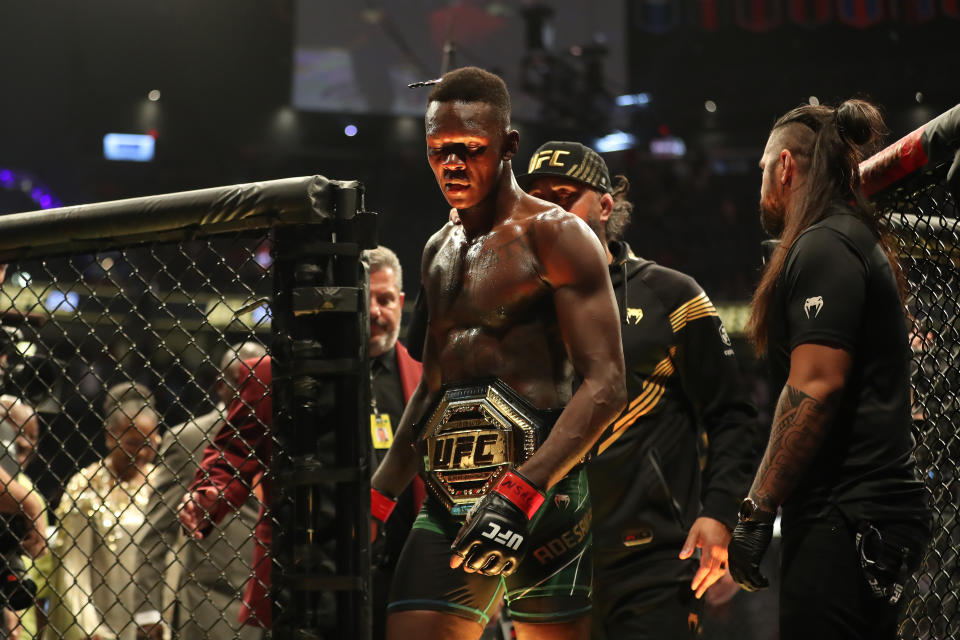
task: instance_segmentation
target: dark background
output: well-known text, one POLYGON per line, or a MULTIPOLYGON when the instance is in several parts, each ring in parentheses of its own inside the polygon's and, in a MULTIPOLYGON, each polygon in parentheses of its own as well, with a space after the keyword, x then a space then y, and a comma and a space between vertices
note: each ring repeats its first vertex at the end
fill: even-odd
MULTIPOLYGON (((634 149, 605 154, 612 170, 631 177, 637 210, 628 238, 640 253, 696 276, 716 301, 746 300, 756 276, 760 235, 756 212, 759 172, 754 169, 769 127, 778 115, 815 95, 824 103, 855 95, 871 96, 884 106, 895 138, 960 101, 960 21, 951 15, 955 2, 776 2, 613 2, 597 5, 545 4, 563 12, 544 22, 553 27, 555 45, 536 48, 535 28, 522 14, 532 3, 464 0, 458 5, 497 15, 502 27, 484 40, 523 52, 512 67, 499 68, 518 99, 538 111, 517 123, 522 139, 518 173, 534 148, 547 139, 563 137, 589 142, 616 129, 635 134, 634 149), (666 132, 684 139, 688 152, 683 159, 652 159, 648 142, 666 132), (875 22, 859 27, 843 23, 843 6, 879 7, 875 22), (622 92, 646 92, 647 106, 616 107, 612 99, 622 92), (586 55, 597 39, 610 43, 609 54, 586 55), (807 6, 808 27, 792 12, 807 6), (590 27, 574 33, 564 26, 580 22, 590 27), (591 33, 577 57, 570 50, 591 33), (703 109, 706 99, 718 105, 714 114, 703 109)), ((297 20, 300 13, 322 23, 326 3, 311 3, 313 11, 303 11, 291 0, 223 0, 150 2, 49 0, 35 3, 2 3, 0 14, 0 166, 30 176, 66 205, 313 173, 365 182, 368 208, 380 213, 380 239, 396 250, 412 279, 425 238, 446 219, 446 206, 425 163, 420 117, 304 111, 291 108, 295 35, 322 30, 297 20), (102 137, 107 132, 146 133, 157 133, 157 159, 145 164, 103 160, 102 137), (347 123, 359 128, 356 137, 343 135, 347 123), (159 102, 146 100, 151 89, 162 91, 159 102)), ((356 11, 379 10, 380 54, 386 62, 402 58, 403 22, 390 34, 384 29, 394 15, 421 16, 425 25, 442 2, 378 2, 367 0, 356 11)), ((12 184, 0 189, 0 213, 35 209, 39 206, 12 184)), ((453 64, 488 60, 486 49, 464 48, 453 64)), ((435 60, 420 59, 439 74, 443 56, 434 44, 435 60)), ((453 33, 469 35, 469 23, 453 33)))
MULTIPOLYGON (((293 101, 296 51, 307 42, 325 46, 322 35, 338 25, 360 24, 339 39, 346 52, 363 49, 367 67, 409 62, 404 43, 416 49, 426 78, 438 75, 444 62, 441 46, 415 41, 443 1, 308 2, 306 10, 292 0, 44 0, 0 3, 0 214, 41 208, 42 202, 68 205, 308 174, 363 181, 367 191, 367 208, 378 212, 380 241, 399 253, 411 302, 417 288, 418 254, 429 235, 446 220, 448 209, 425 162, 423 126, 419 116, 371 107, 360 112, 296 109, 293 101), (105 161, 101 138, 108 132, 156 134, 156 158, 148 163, 105 161), (146 94, 157 88, 160 101, 150 102, 146 94), (344 135, 344 127, 358 127, 354 137, 344 135)), ((816 96, 823 104, 852 96, 872 97, 884 107, 894 140, 960 101, 960 20, 956 1, 611 0, 600 3, 541 3, 562 13, 538 25, 531 15, 544 15, 532 2, 461 0, 448 5, 497 16, 499 27, 489 32, 489 23, 468 21, 452 31, 468 41, 473 27, 484 23, 483 48, 462 44, 448 63, 485 64, 506 77, 518 106, 516 125, 521 130, 521 149, 515 170, 522 173, 531 151, 548 139, 574 139, 587 143, 618 129, 636 136, 632 148, 604 154, 613 172, 627 175, 633 185, 634 219, 626 237, 638 253, 695 276, 715 301, 734 305, 745 303, 757 279, 762 238, 757 213, 760 174, 756 166, 771 123, 787 110, 816 96), (650 140, 674 135, 687 145, 683 158, 661 158, 650 154, 650 140), (615 96, 644 92, 646 105, 617 107, 615 96), (544 25, 554 24, 554 44, 542 37, 544 25)), ((771 638, 776 609, 775 593, 739 598, 711 619, 712 637, 771 638)), ((755 399, 764 408, 770 398, 758 365, 738 338, 738 353, 752 382, 755 399)), ((207 389, 212 380, 210 366, 194 383, 207 389)), ((742 322, 724 317, 735 339, 742 322)), ((771 572, 776 553, 767 554, 771 572)))

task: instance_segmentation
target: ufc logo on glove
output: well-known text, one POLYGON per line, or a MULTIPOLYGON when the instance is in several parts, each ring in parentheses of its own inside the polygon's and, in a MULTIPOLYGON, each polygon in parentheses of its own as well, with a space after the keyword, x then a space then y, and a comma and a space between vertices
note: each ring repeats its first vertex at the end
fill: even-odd
POLYGON ((510 530, 506 530, 501 533, 501 527, 497 524, 493 522, 489 522, 489 531, 482 532, 481 535, 498 543, 510 549, 517 550, 523 542, 524 538, 521 534, 514 532, 510 530))

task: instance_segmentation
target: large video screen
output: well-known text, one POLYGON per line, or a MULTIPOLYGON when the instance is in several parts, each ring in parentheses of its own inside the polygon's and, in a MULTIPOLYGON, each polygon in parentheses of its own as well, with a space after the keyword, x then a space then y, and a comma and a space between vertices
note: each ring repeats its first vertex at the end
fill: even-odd
POLYGON ((315 0, 297 0, 292 102, 296 109, 316 111, 422 115, 427 89, 409 89, 408 84, 438 77, 445 61, 445 49, 452 52, 452 67, 475 65, 499 74, 508 82, 514 105, 514 116, 523 119, 537 115, 537 97, 523 93, 521 78, 522 60, 528 49, 527 21, 522 12, 544 7, 552 10, 552 15, 544 21, 548 28, 536 30, 549 50, 566 56, 595 42, 602 42, 608 51, 603 62, 604 84, 611 93, 625 92, 625 64, 623 28, 623 2, 616 0, 555 0, 548 2, 477 0, 361 0, 354 2, 319 2, 315 0))

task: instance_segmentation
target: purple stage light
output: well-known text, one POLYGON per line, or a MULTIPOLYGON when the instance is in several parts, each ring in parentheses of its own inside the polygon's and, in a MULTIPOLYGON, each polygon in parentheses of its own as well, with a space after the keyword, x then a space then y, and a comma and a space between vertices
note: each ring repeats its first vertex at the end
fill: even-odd
POLYGON ((27 196, 43 209, 47 209, 62 206, 62 202, 52 194, 48 188, 37 180, 32 174, 4 168, 0 168, 0 187, 10 190, 18 190, 27 196))

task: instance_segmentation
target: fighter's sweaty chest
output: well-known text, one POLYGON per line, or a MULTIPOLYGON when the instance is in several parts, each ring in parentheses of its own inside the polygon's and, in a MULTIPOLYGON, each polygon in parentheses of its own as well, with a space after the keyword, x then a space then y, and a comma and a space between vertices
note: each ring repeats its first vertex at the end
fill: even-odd
POLYGON ((428 274, 430 287, 438 314, 453 320, 459 319, 486 324, 500 324, 536 303, 546 291, 546 285, 541 277, 537 262, 527 237, 522 234, 508 235, 492 234, 473 242, 455 241, 446 245, 434 261, 428 274))

